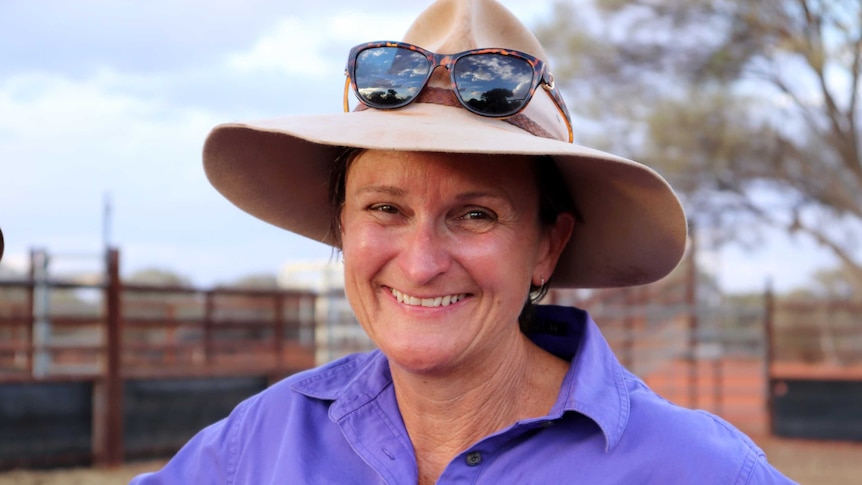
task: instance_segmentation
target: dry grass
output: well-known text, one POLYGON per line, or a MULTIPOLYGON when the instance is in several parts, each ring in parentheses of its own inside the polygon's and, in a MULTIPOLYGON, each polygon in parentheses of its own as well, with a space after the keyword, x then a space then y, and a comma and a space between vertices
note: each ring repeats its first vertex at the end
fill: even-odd
MULTIPOLYGON (((755 438, 767 454, 771 463, 788 476, 802 484, 832 485, 857 484, 862 483, 862 443, 842 442, 830 442, 784 439, 772 437, 755 438)), ((152 462, 130 463, 116 469, 106 470, 83 468, 46 471, 18 470, 0 473, 0 485, 101 485, 126 484, 136 474, 158 469, 163 462, 152 462)))
POLYGON ((135 476, 144 472, 157 470, 163 465, 164 461, 150 461, 144 462, 129 463, 114 469, 80 468, 38 471, 34 470, 16 470, 0 473, 0 485, 106 485, 127 484, 135 476))
POLYGON ((770 463, 789 477, 802 484, 822 484, 827 485, 862 484, 862 442, 815 441, 796 439, 786 439, 771 437, 758 439, 754 438, 766 453, 770 463))

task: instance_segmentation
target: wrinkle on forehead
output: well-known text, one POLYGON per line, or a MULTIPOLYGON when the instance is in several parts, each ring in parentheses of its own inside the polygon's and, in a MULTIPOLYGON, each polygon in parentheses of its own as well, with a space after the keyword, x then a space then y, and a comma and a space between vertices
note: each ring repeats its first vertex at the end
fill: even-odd
POLYGON ((447 192, 451 198, 453 192, 458 200, 473 197, 501 197, 514 205, 539 204, 534 171, 530 165, 533 161, 529 157, 462 154, 368 150, 360 154, 348 170, 348 185, 360 185, 358 193, 373 191, 395 195, 405 195, 402 190, 409 184, 413 190, 418 190, 418 196, 424 199, 438 197, 447 192), (350 175, 361 174, 358 180, 350 175), (399 168, 390 171, 393 165, 399 168))

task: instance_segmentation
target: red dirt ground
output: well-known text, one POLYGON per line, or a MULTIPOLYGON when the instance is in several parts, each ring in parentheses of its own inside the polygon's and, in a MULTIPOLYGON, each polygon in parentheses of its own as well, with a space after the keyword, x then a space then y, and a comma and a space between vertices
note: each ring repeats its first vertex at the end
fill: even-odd
MULTIPOLYGON (((788 476, 802 484, 831 485, 858 484, 862 483, 862 443, 846 442, 824 442, 755 436, 754 438, 767 454, 771 463, 788 476)), ((162 462, 143 462, 127 464, 116 469, 104 470, 87 468, 45 471, 19 470, 0 473, 0 485, 95 485, 124 484, 139 473, 156 469, 161 466, 162 462)))

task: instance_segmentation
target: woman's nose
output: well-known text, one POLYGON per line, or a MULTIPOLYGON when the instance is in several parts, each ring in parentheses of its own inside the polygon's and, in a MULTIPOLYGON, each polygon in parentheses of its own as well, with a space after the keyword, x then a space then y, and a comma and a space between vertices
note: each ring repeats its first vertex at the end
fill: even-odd
POLYGON ((445 230, 439 227, 434 222, 426 221, 417 223, 409 228, 409 234, 399 256, 399 265, 403 273, 413 284, 420 285, 426 284, 439 275, 446 272, 451 265, 451 257, 445 230))

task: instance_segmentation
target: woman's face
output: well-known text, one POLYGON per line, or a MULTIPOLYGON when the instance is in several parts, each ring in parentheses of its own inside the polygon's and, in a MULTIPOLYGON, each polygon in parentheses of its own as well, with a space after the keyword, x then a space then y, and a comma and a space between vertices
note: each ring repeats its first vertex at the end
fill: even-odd
POLYGON ((539 285, 541 278, 548 279, 571 230, 571 220, 555 228, 541 227, 538 218, 538 195, 530 159, 525 157, 381 151, 371 150, 361 153, 348 168, 345 186, 345 202, 341 215, 346 292, 356 316, 369 336, 394 364, 413 372, 440 372, 485 361, 519 336, 518 316, 527 298, 531 282, 539 285))

